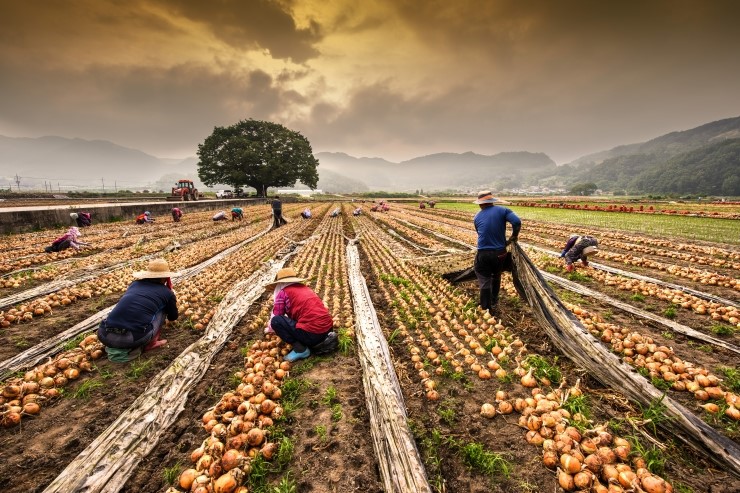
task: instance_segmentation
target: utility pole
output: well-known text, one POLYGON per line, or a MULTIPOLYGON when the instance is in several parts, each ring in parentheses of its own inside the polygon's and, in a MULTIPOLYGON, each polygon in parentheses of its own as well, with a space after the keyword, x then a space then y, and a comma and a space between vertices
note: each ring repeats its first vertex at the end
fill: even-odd
POLYGON ((114 181, 114 190, 116 194, 117 192, 117 181, 114 181))
POLYGON ((20 178, 16 173, 15 180, 15 181, 17 185, 18 191, 20 191, 20 178))
POLYGON ((105 193, 105 189, 104 180, 105 179, 101 178, 102 185, 102 189, 103 193, 105 193))

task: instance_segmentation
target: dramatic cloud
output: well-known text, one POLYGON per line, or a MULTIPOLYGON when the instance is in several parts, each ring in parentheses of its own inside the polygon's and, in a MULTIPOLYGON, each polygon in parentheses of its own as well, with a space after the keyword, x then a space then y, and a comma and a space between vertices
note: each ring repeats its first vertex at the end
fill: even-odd
POLYGON ((214 127, 249 118, 277 121, 306 134, 316 151, 339 151, 398 160, 439 151, 492 153, 517 150, 545 152, 561 163, 591 152, 740 114, 740 65, 738 61, 740 1, 667 0, 600 2, 581 0, 548 1, 337 0, 221 0, 210 2, 191 0, 81 0, 74 2, 0 0, 0 135, 23 136, 55 135, 107 140, 162 156, 190 156, 214 127))

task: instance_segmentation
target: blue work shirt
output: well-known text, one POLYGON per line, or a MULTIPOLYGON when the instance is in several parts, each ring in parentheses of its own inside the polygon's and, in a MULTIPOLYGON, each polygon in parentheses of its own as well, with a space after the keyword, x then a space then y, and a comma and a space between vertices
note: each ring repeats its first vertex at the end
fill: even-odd
POLYGON ((495 205, 492 207, 487 207, 481 210, 475 215, 474 220, 475 229, 478 234, 477 250, 504 250, 506 247, 506 222, 510 223, 516 232, 521 226, 521 221, 513 211, 505 207, 495 205))
POLYGON ((178 311, 175 293, 170 289, 156 280, 141 279, 133 282, 107 317, 105 326, 129 330, 134 334, 134 339, 138 339, 144 335, 158 312, 164 311, 168 320, 172 321, 178 319, 178 311))

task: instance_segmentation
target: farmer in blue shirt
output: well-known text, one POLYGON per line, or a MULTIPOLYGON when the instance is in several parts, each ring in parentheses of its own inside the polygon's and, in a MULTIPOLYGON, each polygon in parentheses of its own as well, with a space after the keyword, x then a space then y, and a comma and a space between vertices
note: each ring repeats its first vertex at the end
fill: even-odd
POLYGON ((110 361, 122 362, 129 361, 139 356, 141 352, 157 348, 167 343, 165 339, 159 339, 160 332, 165 323, 165 319, 173 321, 178 318, 177 300, 172 288, 171 277, 176 274, 171 272, 165 259, 155 259, 150 261, 146 271, 135 272, 133 276, 137 279, 130 286, 106 318, 101 323, 98 330, 98 338, 105 346, 110 361))
POLYGON ((480 206, 480 211, 474 216, 474 225, 478 236, 474 270, 479 283, 481 308, 493 314, 498 311, 497 306, 501 280, 501 274, 506 256, 506 245, 510 242, 518 240, 518 235, 521 228, 521 221, 513 211, 505 207, 494 205, 503 202, 493 197, 492 191, 481 191, 478 195, 478 199, 473 202, 480 206), (512 225, 512 233, 507 242, 506 238, 506 222, 512 225))

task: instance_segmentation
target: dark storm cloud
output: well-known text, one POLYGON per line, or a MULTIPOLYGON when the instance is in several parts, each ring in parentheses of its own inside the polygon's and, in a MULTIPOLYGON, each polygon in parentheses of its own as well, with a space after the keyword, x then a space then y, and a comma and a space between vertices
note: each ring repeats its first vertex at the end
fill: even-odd
POLYGON ((221 0, 210 2, 198 0, 155 0, 160 4, 177 14, 208 25, 215 36, 237 49, 252 49, 259 48, 268 50, 274 58, 287 59, 300 63, 319 55, 314 46, 321 38, 320 27, 313 21, 307 29, 298 29, 286 4, 270 0, 221 0))
MULTIPOLYGON (((274 119, 285 103, 296 100, 297 96, 276 86, 269 75, 259 70, 226 76, 217 74, 202 65, 186 64, 165 70, 151 67, 122 68, 92 66, 82 71, 67 70, 25 69, 22 77, 0 78, 0 122, 12 121, 15 127, 25 130, 27 135, 37 136, 40 128, 43 134, 111 140, 116 143, 166 155, 194 154, 197 146, 217 126, 230 125, 243 118, 274 119), (191 142, 189 148, 184 148, 182 142, 191 142)), ((17 68, 11 65, 0 63, 0 74, 17 68)))
POLYGON ((740 114, 740 64, 737 52, 740 47, 740 1, 716 0, 575 1, 383 0, 368 1, 218 0, 213 2, 166 0, 77 0, 73 2, 0 0, 0 134, 19 136, 56 135, 104 139, 156 153, 190 155, 214 125, 228 125, 245 118, 270 119, 299 130, 311 140, 315 150, 333 150, 398 159, 439 151, 494 153, 515 150, 544 151, 560 163, 620 144, 642 141, 669 132, 740 114))

